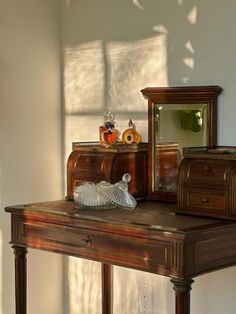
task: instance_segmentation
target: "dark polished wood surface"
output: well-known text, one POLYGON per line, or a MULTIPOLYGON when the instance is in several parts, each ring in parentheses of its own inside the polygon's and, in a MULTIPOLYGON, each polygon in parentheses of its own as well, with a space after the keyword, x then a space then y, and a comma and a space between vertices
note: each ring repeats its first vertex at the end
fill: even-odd
POLYGON ((104 180, 111 183, 115 183, 121 180, 124 173, 128 173, 131 175, 132 179, 129 185, 129 191, 136 199, 146 199, 147 193, 147 175, 146 171, 147 167, 147 143, 129 144, 118 143, 108 148, 101 147, 99 144, 91 143, 73 143, 73 150, 68 158, 67 167, 67 199, 73 200, 73 193, 75 186, 82 184, 80 183, 85 181, 98 182, 104 180))
POLYGON ((15 314, 26 314, 25 301, 26 255, 25 248, 33 248, 50 251, 102 262, 103 302, 103 314, 112 314, 111 291, 111 265, 117 265, 154 273, 171 277, 176 295, 176 314, 190 314, 190 291, 193 278, 198 275, 236 264, 236 221, 197 217, 176 214, 176 204, 172 204, 156 202, 140 202, 135 210, 114 209, 105 211, 85 210, 76 209, 72 201, 57 201, 7 207, 6 211, 11 213, 12 219, 12 233, 11 242, 16 254, 16 292, 17 304, 22 304, 15 314))
POLYGON ((176 214, 177 208, 176 204, 162 202, 148 201, 150 202, 142 201, 138 202, 138 206, 133 210, 128 210, 117 208, 110 210, 77 209, 72 201, 58 200, 60 201, 54 201, 12 206, 6 208, 5 211, 17 214, 23 214, 26 218, 30 218, 32 215, 40 217, 40 215, 53 217, 58 219, 59 222, 62 219, 74 219, 74 223, 77 220, 88 220, 92 222, 109 222, 115 225, 122 224, 121 228, 131 226, 134 228, 139 226, 148 229, 172 231, 180 232, 193 231, 200 228, 213 227, 232 223, 233 222, 202 217, 194 217, 187 215, 182 215, 176 214))
POLYGON ((180 164, 178 176, 178 206, 179 212, 186 213, 191 213, 197 215, 202 215, 221 218, 234 219, 236 220, 236 160, 235 160, 236 155, 232 154, 216 154, 211 158, 207 156, 206 158, 201 158, 199 153, 199 158, 184 158, 180 164), (221 155, 223 159, 219 159, 221 155))

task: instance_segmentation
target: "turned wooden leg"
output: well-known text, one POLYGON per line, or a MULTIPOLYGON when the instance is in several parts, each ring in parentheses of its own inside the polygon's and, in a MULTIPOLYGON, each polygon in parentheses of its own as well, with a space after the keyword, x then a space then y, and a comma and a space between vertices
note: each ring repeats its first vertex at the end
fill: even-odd
POLYGON ((15 259, 15 296, 16 314, 26 314, 27 312, 26 306, 27 298, 27 257, 26 259, 27 249, 24 247, 22 247, 14 245, 11 247, 14 249, 15 259))
POLYGON ((102 263, 101 267, 102 267, 102 310, 102 314, 112 314, 112 266, 108 264, 102 263))
POLYGON ((171 279, 171 281, 173 284, 173 288, 175 291, 175 314, 190 314, 190 295, 191 285, 194 281, 191 279, 171 279))

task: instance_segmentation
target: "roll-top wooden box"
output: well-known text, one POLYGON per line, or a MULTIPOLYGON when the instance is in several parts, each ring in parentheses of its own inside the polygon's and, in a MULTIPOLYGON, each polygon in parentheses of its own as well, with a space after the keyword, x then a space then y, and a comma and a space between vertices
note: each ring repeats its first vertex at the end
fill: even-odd
POLYGON ((73 199, 73 193, 74 187, 86 181, 96 183, 104 180, 111 183, 115 183, 121 180, 124 173, 131 173, 131 181, 129 184, 129 191, 136 199, 145 199, 147 194, 147 143, 131 144, 130 145, 124 144, 116 144, 115 146, 108 148, 104 148, 96 143, 72 143, 72 151, 68 159, 67 164, 67 199, 73 199))
POLYGON ((206 147, 204 148, 185 148, 183 154, 184 158, 181 162, 178 174, 178 191, 177 195, 178 211, 182 213, 186 213, 210 216, 228 219, 236 219, 236 147, 206 147))

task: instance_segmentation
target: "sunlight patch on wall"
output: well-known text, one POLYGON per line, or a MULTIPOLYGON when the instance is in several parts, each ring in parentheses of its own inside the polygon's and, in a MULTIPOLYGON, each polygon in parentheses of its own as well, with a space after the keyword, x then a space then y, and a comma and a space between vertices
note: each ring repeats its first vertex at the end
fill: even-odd
POLYGON ((133 4, 141 10, 145 9, 144 8, 140 3, 140 0, 132 0, 133 4))
POLYGON ((183 0, 177 0, 177 3, 181 6, 183 4, 183 0))
POLYGON ((71 4, 71 0, 65 0, 66 6, 67 7, 69 7, 71 4))
POLYGON ((89 111, 91 112, 102 109, 104 101, 103 95, 104 91, 104 71, 103 50, 101 40, 83 44, 74 47, 65 49, 64 54, 64 82, 65 104, 65 109, 67 114, 81 113, 89 111))
POLYGON ((184 64, 191 69, 194 69, 194 59, 192 58, 184 58, 183 61, 184 64))
POLYGON ((64 50, 64 83, 65 113, 65 124, 64 128, 65 140, 65 163, 71 150, 71 142, 81 141, 96 140, 98 139, 98 127, 102 121, 102 116, 104 105, 104 58, 102 41, 96 41, 83 44, 73 47, 69 47, 64 50))
POLYGON ((139 296, 139 289, 140 285, 145 284, 150 285, 153 289, 155 295, 153 301, 153 309, 155 309, 153 313, 158 314, 167 314, 172 313, 172 309, 174 308, 174 303, 169 300, 174 300, 173 291, 169 284, 169 279, 165 277, 135 270, 131 270, 126 268, 120 267, 114 267, 114 290, 115 292, 113 296, 113 314, 130 313, 141 313, 140 309, 139 296))
POLYGON ((194 6, 189 13, 187 17, 187 18, 190 23, 191 24, 193 25, 197 23, 197 8, 198 7, 194 6))
POLYGON ((72 142, 83 141, 98 141, 99 136, 98 127, 100 125, 103 123, 103 112, 101 109, 101 112, 97 115, 90 115, 89 113, 85 115, 67 115, 65 121, 65 157, 65 164, 72 149, 72 142))
POLYGON ((105 47, 103 41, 96 41, 72 47, 66 48, 64 52, 64 84, 65 106, 65 130, 66 160, 71 149, 71 142, 78 141, 98 140, 98 128, 103 121, 103 114, 104 106, 108 104, 112 109, 116 116, 117 125, 121 132, 127 127, 127 122, 130 117, 134 118, 137 128, 140 130, 144 140, 147 140, 147 103, 139 91, 146 86, 168 86, 166 43, 167 39, 165 35, 161 35, 149 39, 132 42, 113 42, 107 43, 105 47))
POLYGON ((151 28, 154 30, 154 31, 164 35, 167 35, 168 33, 168 32, 167 28, 163 25, 156 25, 151 28))
POLYGON ((141 89, 147 86, 168 86, 167 69, 166 36, 159 36, 152 38, 135 42, 130 42, 126 43, 122 42, 112 42, 107 44, 107 48, 109 67, 109 77, 108 88, 110 104, 112 108, 116 108, 116 112, 147 111, 147 106, 140 92, 141 89))
POLYGON ((185 45, 186 49, 192 53, 193 54, 194 54, 194 50, 192 44, 190 40, 188 40, 185 45))
POLYGON ((189 82, 190 78, 188 77, 184 77, 180 80, 185 84, 187 84, 189 82))
POLYGON ((167 65, 167 60, 166 43, 167 39, 166 35, 160 35, 144 40, 129 42, 114 42, 108 43, 106 47, 108 63, 109 67, 108 71, 109 75, 108 88, 108 96, 109 102, 115 113, 118 127, 121 132, 128 127, 128 120, 132 118, 144 141, 147 141, 147 102, 139 91, 148 86, 168 86, 167 65))
POLYGON ((100 263, 93 262, 88 260, 87 259, 85 263, 83 260, 73 257, 68 257, 68 277, 69 309, 68 313, 72 314, 76 314, 80 313, 87 314, 95 313, 97 314, 101 313, 101 307, 102 309, 101 300, 101 268, 100 263))

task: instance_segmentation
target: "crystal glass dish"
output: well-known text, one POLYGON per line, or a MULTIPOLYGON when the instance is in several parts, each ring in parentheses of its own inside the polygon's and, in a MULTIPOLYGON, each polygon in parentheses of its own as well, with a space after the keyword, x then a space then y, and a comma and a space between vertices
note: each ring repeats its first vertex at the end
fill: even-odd
POLYGON ((75 207, 81 209, 91 209, 104 210, 112 208, 116 206, 110 204, 101 196, 97 190, 96 186, 94 183, 86 182, 85 183, 79 186, 75 187, 74 192, 74 197, 75 207))
POLYGON ((75 207, 81 209, 93 209, 102 210, 111 209, 116 207, 120 207, 126 209, 133 209, 136 207, 137 203, 135 199, 128 191, 128 184, 131 180, 131 175, 127 173, 123 175, 122 180, 114 184, 111 184, 105 181, 101 181, 101 182, 97 184, 86 182, 79 186, 75 187, 74 192, 74 197, 75 207))
POLYGON ((128 192, 128 184, 131 180, 131 175, 127 173, 123 175, 122 180, 114 184, 111 184, 107 182, 103 181, 101 181, 99 185, 98 183, 97 189, 102 198, 109 202, 111 204, 115 205, 116 207, 120 207, 128 209, 133 209, 137 206, 137 202, 133 196, 128 192))

